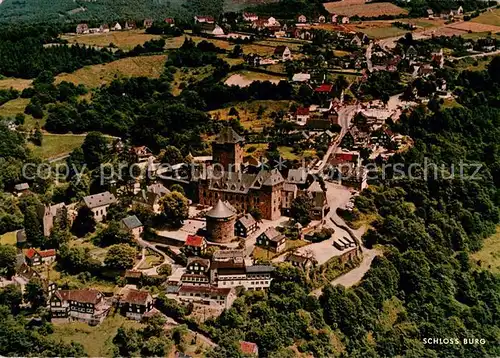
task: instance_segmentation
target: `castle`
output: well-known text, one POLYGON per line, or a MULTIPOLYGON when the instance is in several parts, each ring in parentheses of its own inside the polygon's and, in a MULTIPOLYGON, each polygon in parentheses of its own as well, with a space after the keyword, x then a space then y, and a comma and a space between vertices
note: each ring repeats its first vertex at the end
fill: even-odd
POLYGON ((311 184, 306 180, 307 174, 306 170, 289 170, 288 179, 284 178, 278 169, 266 169, 262 168, 256 173, 245 170, 243 157, 245 140, 230 127, 224 127, 212 144, 212 164, 205 168, 199 168, 189 173, 189 180, 182 180, 175 176, 170 177, 165 179, 170 183, 177 182, 190 188, 186 192, 191 193, 192 199, 202 205, 215 207, 219 201, 228 202, 240 213, 244 213, 254 208, 260 211, 263 219, 276 220, 283 214, 289 211, 292 200, 303 190, 307 192, 306 185, 311 184), (294 178, 296 172, 301 172, 300 178, 294 178))

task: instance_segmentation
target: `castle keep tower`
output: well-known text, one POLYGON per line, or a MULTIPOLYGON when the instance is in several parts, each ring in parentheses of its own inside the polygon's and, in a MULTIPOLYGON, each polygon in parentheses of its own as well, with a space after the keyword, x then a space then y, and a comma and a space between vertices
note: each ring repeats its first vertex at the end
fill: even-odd
POLYGON ((229 207, 220 200, 219 200, 215 206, 206 214, 206 227, 209 239, 211 241, 219 243, 226 243, 231 242, 234 238, 234 226, 236 217, 236 213, 232 211, 229 207))
POLYGON ((240 171, 241 166, 243 162, 243 152, 244 138, 239 135, 230 127, 224 127, 219 134, 216 139, 212 144, 213 163, 222 165, 225 171, 229 171, 236 172, 240 171))

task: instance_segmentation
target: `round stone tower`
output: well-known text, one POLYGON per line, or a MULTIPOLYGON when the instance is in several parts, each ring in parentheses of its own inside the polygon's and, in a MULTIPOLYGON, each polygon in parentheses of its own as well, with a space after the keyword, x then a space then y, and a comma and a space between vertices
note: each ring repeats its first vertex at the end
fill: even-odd
POLYGON ((229 207, 220 200, 219 200, 215 206, 206 214, 206 219, 207 223, 206 227, 208 235, 208 240, 219 243, 226 243, 231 242, 234 238, 234 228, 236 216, 236 213, 232 211, 229 207))

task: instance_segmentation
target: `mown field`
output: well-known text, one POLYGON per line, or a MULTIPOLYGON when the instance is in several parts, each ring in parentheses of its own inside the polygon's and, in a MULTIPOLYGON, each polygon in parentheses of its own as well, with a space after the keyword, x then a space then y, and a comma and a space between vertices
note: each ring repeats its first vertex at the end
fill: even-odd
POLYGON ((20 91, 24 90, 26 88, 31 86, 32 80, 15 78, 1 77, 0 75, 0 89, 8 89, 12 88, 17 90, 20 91))
POLYGON ((68 154, 76 148, 82 145, 86 135, 61 135, 49 134, 45 133, 43 136, 42 146, 37 146, 31 143, 28 144, 28 146, 35 155, 40 157, 44 159, 48 159, 58 157, 65 154, 68 154))
POLYGON ((167 56, 165 55, 155 55, 151 56, 130 57, 111 62, 106 64, 102 64, 84 67, 72 73, 58 75, 56 79, 56 83, 64 81, 72 82, 76 84, 82 84, 90 88, 99 87, 110 83, 115 79, 126 77, 137 77, 142 76, 154 78, 158 78, 162 74, 167 56))
POLYGON ((500 26, 500 9, 492 9, 494 10, 484 12, 477 17, 472 19, 471 21, 476 23, 487 24, 487 25, 500 26))
POLYGON ((391 3, 387 2, 373 3, 364 3, 344 1, 339 1, 333 2, 324 3, 324 6, 328 12, 351 17, 356 15, 362 17, 376 17, 384 15, 394 15, 407 14, 408 11, 391 3))
POLYGON ((111 31, 108 33, 88 34, 78 35, 62 35, 61 38, 68 41, 70 43, 76 43, 90 45, 90 46, 107 47, 111 45, 111 44, 123 50, 129 50, 138 45, 141 45, 145 42, 154 39, 158 39, 162 37, 158 35, 145 34, 144 30, 133 30, 129 31, 111 31))
POLYGON ((490 237, 484 240, 482 249, 476 253, 472 254, 472 259, 479 261, 480 266, 491 271, 495 273, 500 273, 500 227, 498 227, 496 233, 490 237))

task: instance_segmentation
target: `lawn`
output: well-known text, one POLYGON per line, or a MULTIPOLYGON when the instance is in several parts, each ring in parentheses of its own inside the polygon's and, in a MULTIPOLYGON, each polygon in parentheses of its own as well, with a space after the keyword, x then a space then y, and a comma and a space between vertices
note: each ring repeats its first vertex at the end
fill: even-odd
POLYGON ((303 159, 308 160, 316 156, 316 154, 315 150, 306 150, 301 153, 301 154, 293 152, 293 148, 291 147, 285 146, 282 146, 278 147, 279 152, 283 159, 288 160, 298 160, 303 159))
POLYGON ((44 133, 43 138, 43 142, 41 147, 35 145, 31 143, 28 144, 28 146, 36 156, 45 159, 49 159, 68 154, 76 148, 82 145, 86 135, 74 135, 70 134, 66 135, 62 135, 48 134, 44 133))
POLYGON ((61 38, 66 40, 70 43, 76 43, 101 47, 107 47, 112 44, 123 50, 130 50, 136 46, 144 44, 147 41, 161 38, 161 35, 153 35, 147 34, 142 30, 134 30, 130 31, 114 31, 107 33, 76 35, 62 35, 61 38))
POLYGON ((364 27, 359 26, 358 29, 362 32, 366 34, 367 36, 379 39, 398 36, 406 34, 409 30, 402 29, 394 26, 378 27, 364 27))
POLYGON ((51 337, 69 344, 72 341, 82 344, 88 356, 93 357, 113 356, 113 345, 112 341, 119 328, 123 326, 129 328, 142 328, 144 325, 132 320, 129 320, 118 314, 107 317, 101 325, 92 327, 82 322, 78 322, 54 324, 54 332, 51 337))
POLYGON ((17 241, 16 236, 16 232, 18 231, 11 231, 13 232, 8 232, 4 234, 0 235, 0 244, 3 245, 16 245, 17 241))
POLYGON ((492 9, 494 10, 484 12, 477 17, 470 20, 473 22, 485 24, 489 25, 500 26, 500 9, 492 9))
POLYGON ((137 268, 141 270, 144 269, 149 269, 160 264, 163 260, 161 256, 157 253, 148 248, 147 250, 146 248, 146 257, 142 264, 137 268))
POLYGON ((6 78, 0 77, 0 89, 8 89, 13 88, 19 91, 21 91, 28 87, 30 87, 32 83, 32 80, 24 79, 12 78, 4 77, 6 78))
MULTIPOLYGON (((244 102, 236 104, 233 106, 238 112, 241 123, 245 128, 258 132, 262 131, 264 127, 270 126, 274 123, 271 117, 271 113, 282 110, 286 112, 289 109, 291 102, 284 100, 277 101, 263 100, 256 100, 254 101, 244 102), (260 120, 257 115, 257 114, 261 106, 263 110, 260 120)), ((230 118, 229 113, 231 107, 216 110, 209 112, 214 118, 222 120, 227 120, 230 118)))
POLYGON ((253 143, 251 144, 246 144, 244 148, 244 151, 245 155, 250 155, 257 159, 264 157, 266 153, 268 147, 268 143, 253 143))
POLYGON ((155 55, 149 56, 130 57, 111 62, 106 64, 102 64, 87 66, 69 74, 65 73, 57 76, 56 83, 66 81, 78 84, 82 84, 89 88, 93 88, 108 84, 117 78, 132 77, 140 77, 142 76, 154 78, 159 78, 163 72, 167 55, 155 55))
POLYGON ((500 273, 500 225, 495 234, 484 240, 482 249, 476 253, 472 254, 472 258, 478 261, 480 266, 484 268, 489 270, 494 273, 500 273))
POLYGON ((213 67, 210 65, 198 68, 189 68, 185 67, 177 71, 174 75, 174 80, 172 84, 172 94, 176 96, 180 94, 187 84, 192 84, 202 80, 209 76, 213 73, 213 67))

